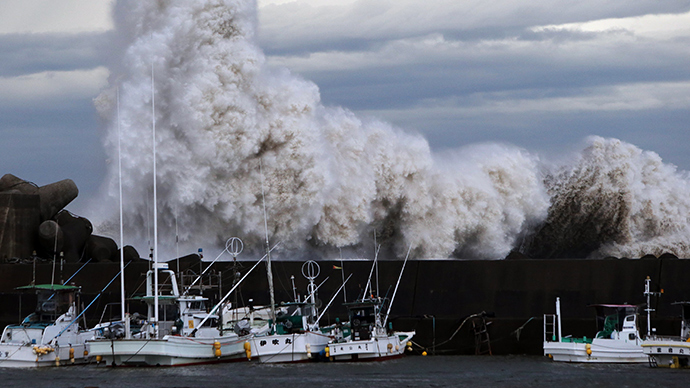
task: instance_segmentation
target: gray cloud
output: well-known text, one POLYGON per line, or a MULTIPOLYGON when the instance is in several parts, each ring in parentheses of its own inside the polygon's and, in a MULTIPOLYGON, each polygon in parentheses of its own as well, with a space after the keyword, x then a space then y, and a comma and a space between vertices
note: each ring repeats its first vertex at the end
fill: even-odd
POLYGON ((44 33, 40 34, 0 34, 0 77, 12 77, 46 71, 63 71, 85 69, 91 69, 98 66, 102 66, 108 51, 108 33, 51 34, 44 33))

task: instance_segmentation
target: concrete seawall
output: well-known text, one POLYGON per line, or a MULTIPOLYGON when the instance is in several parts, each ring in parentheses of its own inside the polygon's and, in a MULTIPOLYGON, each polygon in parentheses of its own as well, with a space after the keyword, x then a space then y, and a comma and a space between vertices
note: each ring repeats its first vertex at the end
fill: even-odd
MULTIPOLYGON (((677 307, 670 304, 674 301, 690 300, 690 283, 686 280, 690 270, 690 260, 669 258, 659 259, 643 259, 567 260, 507 260, 495 261, 417 260, 408 262, 391 313, 395 330, 417 329, 415 342, 424 348, 441 353, 474 354, 474 335, 470 322, 459 328, 466 317, 483 311, 487 313, 493 354, 523 353, 541 354, 543 314, 555 312, 555 297, 561 297, 565 334, 593 336, 595 332, 594 311, 586 305, 593 303, 643 303, 644 278, 651 276, 653 289, 664 288, 664 294, 656 303, 657 312, 652 321, 660 333, 676 334, 680 330, 677 307), (457 331, 452 341, 446 342, 457 331)), ((13 288, 29 284, 33 278, 33 266, 25 264, 2 264, 0 268, 0 324, 16 323, 18 319, 30 313, 34 306, 30 295, 20 296, 13 288)), ((82 287, 83 299, 87 305, 119 270, 118 263, 89 263, 72 281, 82 287)), ((274 263, 276 301, 292 300, 290 275, 294 275, 297 291, 304 296, 307 282, 301 274, 302 262, 280 261, 274 263)), ((238 299, 246 303, 251 297, 256 305, 268 304, 267 278, 264 265, 260 265, 243 283, 238 299)), ((354 273, 346 288, 348 301, 357 297, 365 286, 372 264, 366 261, 345 261, 343 267, 346 275, 354 273)), ((333 266, 341 266, 340 261, 322 261, 318 283, 330 277, 318 291, 324 306, 341 284, 342 272, 333 266)), ((402 265, 401 261, 381 261, 379 268, 380 294, 391 296, 402 265)), ((133 262, 125 271, 127 294, 144 291, 142 284, 149 262, 133 262)), ((119 282, 115 281, 87 314, 89 325, 97 322, 107 302, 119 302, 119 282)), ((223 292, 229 290, 233 275, 228 262, 214 264, 214 269, 220 271, 223 292)), ((44 263, 36 266, 36 283, 51 283, 52 264, 44 263)), ((340 294, 324 317, 325 323, 345 315, 340 294)), ((66 279, 79 269, 80 264, 65 264, 62 275, 57 274, 55 280, 66 279)), ((187 262, 180 266, 199 272, 201 264, 187 262)), ((144 311, 135 301, 129 304, 130 311, 144 311)), ((243 274, 254 262, 241 262, 243 274)), ((169 263, 172 270, 177 270, 174 261, 169 263)))

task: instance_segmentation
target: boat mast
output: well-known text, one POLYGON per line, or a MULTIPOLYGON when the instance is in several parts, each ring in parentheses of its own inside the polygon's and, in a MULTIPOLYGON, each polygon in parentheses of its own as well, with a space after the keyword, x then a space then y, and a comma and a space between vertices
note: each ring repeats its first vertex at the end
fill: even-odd
MULTIPOLYGON (((122 182, 121 144, 121 131, 120 108, 119 86, 117 89, 117 105, 118 127, 118 160, 119 182, 119 195, 120 239, 120 264, 121 272, 120 270, 121 300, 121 318, 125 321, 125 292, 124 269, 124 249, 123 226, 123 205, 122 182)), ((129 333, 125 334, 129 337, 129 333)), ((128 326, 125 322, 126 327, 128 326)))
POLYGON ((556 311, 558 327, 558 342, 562 342, 562 337, 561 316, 560 299, 558 296, 556 299, 556 311))
POLYGON ((276 324, 275 311, 275 301, 273 279, 271 265, 270 249, 268 233, 267 220, 267 216, 265 199, 264 184, 264 178, 262 168, 262 162, 259 158, 260 168, 261 182, 262 200, 264 216, 265 236, 267 264, 267 274, 269 286, 270 300, 271 305, 270 314, 273 321, 273 328, 276 324))
POLYGON ((158 235, 157 230, 157 195, 156 172, 156 155, 155 108, 154 77, 154 68, 152 64, 152 81, 151 85, 152 107, 152 124, 153 154, 153 212, 154 228, 153 232, 154 236, 154 284, 154 332, 155 338, 159 338, 158 322, 159 318, 158 281, 158 252, 157 239, 158 235))

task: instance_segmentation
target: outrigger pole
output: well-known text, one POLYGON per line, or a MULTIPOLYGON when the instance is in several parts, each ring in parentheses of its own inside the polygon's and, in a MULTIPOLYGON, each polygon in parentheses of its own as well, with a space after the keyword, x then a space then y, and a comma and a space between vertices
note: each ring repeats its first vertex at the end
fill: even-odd
POLYGON ((210 316, 214 314, 216 311, 226 300, 252 271, 266 258, 268 257, 268 253, 277 247, 281 243, 277 243, 274 247, 268 250, 267 254, 262 257, 231 289, 211 310, 206 316, 194 329, 189 335, 190 337, 194 336, 198 329, 203 326, 210 316))
POLYGON ((339 294, 340 290, 344 289, 345 285, 349 280, 352 276, 352 274, 350 274, 347 279, 343 281, 343 283, 333 296, 332 298, 317 318, 316 323, 318 324, 319 321, 323 316, 334 300, 337 295, 339 294))
MULTIPOLYGON (((119 271, 111 280, 99 293, 84 310, 81 311, 74 320, 59 332, 51 341, 59 337, 85 313, 102 294, 120 275, 123 271, 119 271)), ((130 260, 124 267, 126 268, 131 262, 130 260)))
POLYGON ((383 321, 384 328, 386 324, 396 295, 398 287, 400 283, 405 267, 406 263, 408 260, 411 251, 412 245, 410 245, 400 273, 399 278, 397 282, 387 312, 383 321))

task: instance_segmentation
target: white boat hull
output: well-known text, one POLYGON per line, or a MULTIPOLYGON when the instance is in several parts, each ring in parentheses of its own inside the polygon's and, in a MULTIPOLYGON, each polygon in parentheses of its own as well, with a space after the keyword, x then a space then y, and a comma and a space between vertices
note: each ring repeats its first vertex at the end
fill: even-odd
POLYGON ((166 336, 161 339, 134 339, 96 340, 89 343, 91 355, 107 366, 179 366, 201 364, 208 364, 239 361, 246 361, 245 342, 249 341, 249 337, 233 337, 199 338, 176 336, 166 336), (216 355, 214 344, 217 340, 220 344, 220 356, 216 355))
POLYGON ((87 347, 83 344, 76 344, 72 346, 52 347, 44 347, 45 354, 39 350, 38 354, 34 349, 34 345, 29 344, 25 345, 0 343, 0 367, 15 368, 49 367, 54 366, 60 366, 89 363, 90 359, 84 352, 87 347), (74 351, 70 354, 70 347, 74 351), (69 356, 73 353, 73 357, 69 356))
POLYGON ((651 366, 657 367, 682 368, 690 367, 690 342, 670 339, 657 339, 653 340, 648 340, 643 342, 642 346, 644 354, 648 357, 651 366))
POLYGON ((332 343, 328 345, 328 355, 332 361, 380 361, 394 358, 403 357, 407 343, 415 333, 413 332, 408 333, 398 333, 401 335, 381 336, 375 336, 368 340, 356 340, 339 343, 332 343))
POLYGON ((550 356, 554 361, 592 363, 643 363, 648 361, 648 357, 642 352, 642 347, 637 341, 627 342, 609 339, 600 339, 594 339, 590 345, 591 354, 588 354, 586 344, 577 342, 554 342, 550 341, 544 342, 544 355, 550 356))
POLYGON ((302 362, 308 361, 316 357, 320 352, 324 351, 331 337, 317 332, 307 331, 308 332, 278 335, 255 336, 251 342, 251 346, 252 358, 256 358, 260 363, 279 363, 302 362))

